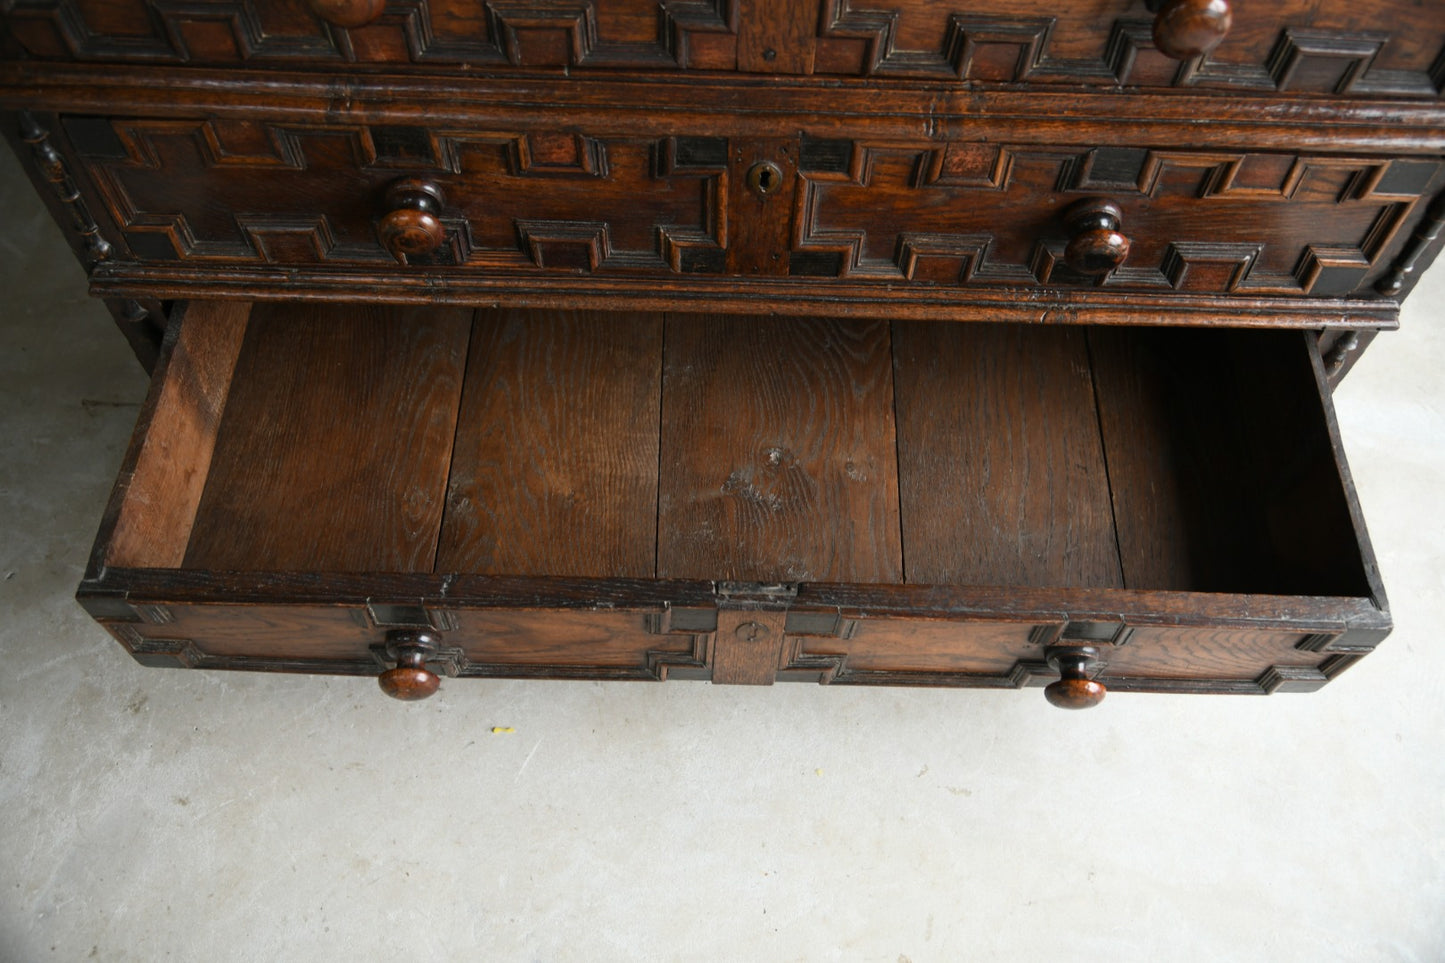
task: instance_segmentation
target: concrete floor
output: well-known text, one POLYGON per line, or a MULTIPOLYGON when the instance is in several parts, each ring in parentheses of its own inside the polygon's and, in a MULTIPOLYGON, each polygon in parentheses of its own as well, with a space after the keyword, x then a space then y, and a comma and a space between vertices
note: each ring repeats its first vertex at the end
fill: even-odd
POLYGON ((1337 393, 1342 429, 1399 626, 1383 648, 1320 693, 1265 698, 1116 695, 1095 711, 1066 715, 1046 706, 1040 693, 524 682, 450 683, 432 701, 408 706, 381 697, 373 681, 141 669, 71 599, 146 382, 9 155, 0 158, 0 269, 9 300, 0 335, 0 652, 0 960, 566 960, 831 961, 1086 960, 1445 961, 1445 702, 1433 686, 1445 677, 1440 621, 1445 604, 1445 272, 1426 278, 1400 331, 1382 338, 1337 393))

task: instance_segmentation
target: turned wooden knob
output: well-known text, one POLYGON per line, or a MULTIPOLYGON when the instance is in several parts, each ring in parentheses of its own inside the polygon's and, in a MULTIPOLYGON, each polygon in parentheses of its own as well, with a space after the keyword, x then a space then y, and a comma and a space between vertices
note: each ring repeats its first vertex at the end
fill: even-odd
POLYGON ((427 658, 437 655, 440 645, 437 636, 424 632, 393 632, 388 634, 386 649, 387 658, 396 660, 397 666, 381 673, 378 679, 382 691, 394 698, 407 701, 424 699, 434 694, 440 686, 440 677, 426 667, 427 658))
POLYGON ((1153 29, 1153 37, 1156 48, 1170 58, 1185 60, 1207 53, 1222 41, 1232 25, 1232 12, 1229 0, 1148 0, 1149 9, 1156 13, 1153 29))
POLYGON ((307 5, 319 18, 335 26, 346 28, 355 28, 364 26, 376 20, 383 12, 386 0, 307 0, 307 5))
POLYGON ((1130 248, 1130 240, 1120 231, 1122 216, 1120 208, 1113 202, 1101 199, 1088 199, 1074 204, 1064 212, 1064 221, 1070 237, 1064 256, 1068 266, 1075 271, 1087 275, 1104 275, 1119 267, 1127 258, 1130 248))
POLYGON ((1090 672, 1102 668, 1097 649, 1091 646, 1054 646, 1045 653, 1048 664, 1060 672, 1060 679, 1045 687, 1045 697, 1054 706, 1067 709, 1084 709, 1099 705, 1106 693, 1105 686, 1089 677, 1090 672))
POLYGON ((440 188, 423 180, 410 178, 396 181, 387 188, 383 201, 385 211, 378 225, 379 238, 384 247, 401 263, 405 263, 408 256, 427 255, 437 250, 446 239, 446 230, 440 219, 443 197, 440 188))

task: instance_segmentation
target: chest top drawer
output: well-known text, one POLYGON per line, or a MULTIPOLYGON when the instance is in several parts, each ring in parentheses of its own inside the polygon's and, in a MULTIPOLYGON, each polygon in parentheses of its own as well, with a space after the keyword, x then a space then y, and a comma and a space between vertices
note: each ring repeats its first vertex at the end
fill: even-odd
POLYGON ((5 0, 5 23, 17 54, 44 60, 329 68, 351 67, 453 72, 461 68, 495 71, 737 71, 769 74, 924 78, 959 82, 1281 91, 1357 96, 1438 97, 1445 82, 1445 22, 1437 5, 1410 0, 1121 0, 940 3, 935 0, 655 0, 392 0, 5 0))

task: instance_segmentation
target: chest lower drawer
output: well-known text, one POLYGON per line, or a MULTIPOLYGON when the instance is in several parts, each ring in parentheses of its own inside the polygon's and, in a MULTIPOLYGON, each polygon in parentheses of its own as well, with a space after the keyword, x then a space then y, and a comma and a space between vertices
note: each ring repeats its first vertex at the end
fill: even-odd
POLYGON ((1069 676, 1080 686, 1169 691, 1252 692, 1315 688, 1370 650, 1390 629, 1384 597, 1349 481, 1314 340, 1301 332, 961 325, 818 318, 783 322, 718 315, 193 303, 173 328, 79 597, 142 663, 370 675, 399 662, 411 679, 442 675, 989 686, 1017 686, 1069 676))

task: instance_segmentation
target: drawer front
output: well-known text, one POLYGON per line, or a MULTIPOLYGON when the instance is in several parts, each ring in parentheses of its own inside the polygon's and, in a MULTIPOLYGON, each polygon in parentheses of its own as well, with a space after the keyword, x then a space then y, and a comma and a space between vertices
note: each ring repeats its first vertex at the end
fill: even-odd
POLYGON ((1350 666, 1377 643, 1380 632, 1305 631, 1282 627, 1237 628, 1190 625, 1129 625, 1125 621, 999 622, 926 618, 821 616, 798 611, 791 620, 801 631, 786 638, 780 678, 836 684, 875 684, 1015 688, 1043 685, 1058 678, 1058 668, 1048 663, 1052 654, 1075 647, 1090 647, 1090 677, 1114 690, 1206 693, 1265 694, 1277 691, 1313 691, 1350 666))
POLYGON ((728 0, 693 0, 665 5, 652 0, 578 0, 574 2, 482 2, 478 0, 427 0, 387 3, 383 0, 212 0, 182 4, 144 0, 109 0, 101 4, 68 0, 17 0, 6 4, 9 30, 27 53, 37 58, 207 65, 317 66, 384 65, 449 70, 461 65, 499 69, 576 68, 674 71, 682 68, 733 70, 739 56, 734 4, 728 0))
MULTIPOLYGON (((1386 633, 1388 622, 1360 607, 1357 613, 1368 629, 1303 618, 1250 628, 1227 625, 1237 599, 1206 601, 1180 624, 1156 624, 1160 613, 1134 612, 1128 619, 1052 621, 1045 616, 948 617, 937 611, 871 616, 836 606, 756 607, 703 603, 706 588, 697 585, 677 609, 660 598, 646 606, 509 607, 502 592, 488 606, 470 607, 435 599, 433 604, 386 604, 356 600, 347 604, 235 603, 233 587, 212 586, 213 600, 199 600, 194 577, 179 602, 142 601, 142 597, 166 590, 142 587, 152 579, 138 572, 130 601, 82 590, 82 601, 137 660, 147 666, 376 676, 396 664, 395 645, 424 632, 433 643, 424 664, 440 678, 533 678, 664 681, 674 679, 757 685, 785 681, 856 685, 912 685, 971 688, 1016 688, 1045 685, 1059 676, 1048 659, 1062 648, 1092 646, 1091 677, 1115 691, 1251 694, 1315 690, 1368 654, 1386 633), (1211 605, 1221 625, 1208 625, 1211 605)), ((591 587, 606 596, 616 590, 600 584, 591 587)), ((536 583, 533 594, 544 596, 549 587, 536 583)), ((385 580, 375 579, 372 588, 386 592, 385 580)))
POLYGON ((92 4, 77 0, 11 0, 5 19, 17 43, 33 58, 292 67, 384 66, 448 72, 462 65, 490 70, 647 71, 734 71, 1039 84, 1204 88, 1382 96, 1438 97, 1445 82, 1445 32, 1436 8, 1412 0, 1263 2, 1259 0, 1116 0, 1087 4, 1029 2, 946 4, 925 0, 702 0, 663 4, 645 0, 577 0, 568 3, 443 0, 386 3, 380 0, 215 0, 182 4, 141 0, 92 4))
POLYGON ((666 607, 662 604, 630 611, 574 609, 464 609, 421 606, 414 600, 407 605, 364 603, 345 605, 138 603, 119 606, 90 602, 109 631, 143 664, 156 666, 375 675, 397 662, 384 651, 389 639, 425 630, 439 644, 426 660, 438 675, 615 679, 661 679, 672 669, 702 671, 707 649, 696 650, 691 633, 665 632, 666 607))
POLYGON ((117 233, 109 271, 123 275, 129 262, 202 282, 235 269, 296 269, 284 286, 308 284, 308 274, 385 283, 431 298, 442 292, 519 297, 555 289, 656 294, 659 282, 747 293, 736 282, 774 283, 762 296, 823 284, 828 299, 947 301, 969 291, 1011 298, 1019 288, 1069 294, 1247 299, 1373 297, 1390 286, 1434 195, 1445 185, 1445 167, 1437 155, 1398 159, 1154 146, 1052 146, 991 141, 986 123, 970 139, 901 141, 893 138, 648 136, 590 128, 431 129, 413 126, 293 126, 234 120, 138 120, 68 117, 59 125, 117 233))
POLYGON ((430 130, 419 127, 303 127, 218 121, 113 121, 78 118, 65 124, 133 257, 142 261, 191 263, 201 270, 216 264, 371 266, 378 271, 409 270, 464 268, 490 274, 605 273, 653 277, 671 273, 724 272, 729 190, 726 140, 613 137, 531 130, 430 130), (385 246, 378 231, 385 216, 407 204, 388 200, 388 189, 412 179, 433 189, 441 228, 434 249, 398 255, 385 246))

